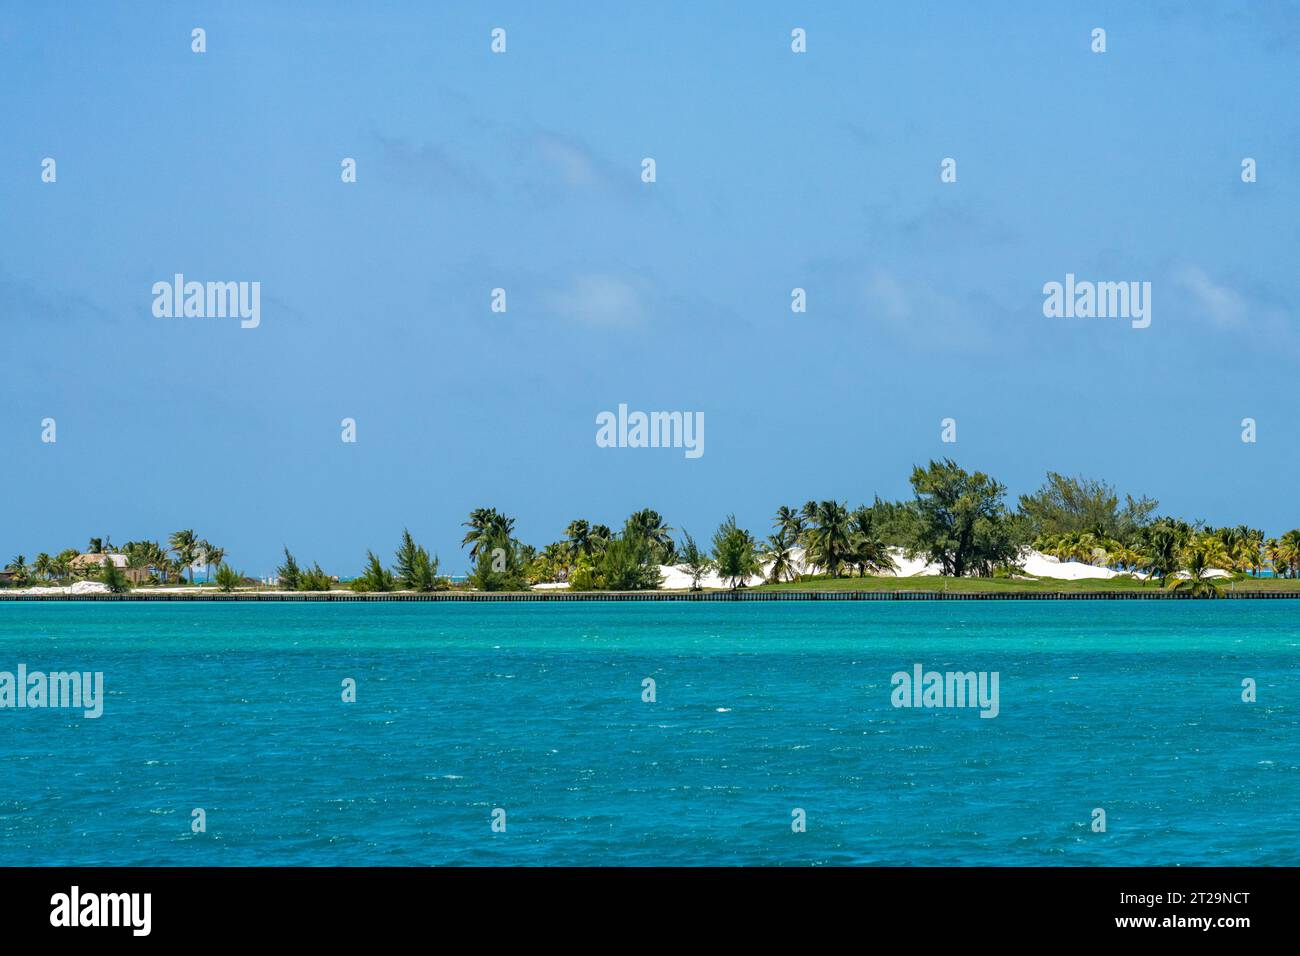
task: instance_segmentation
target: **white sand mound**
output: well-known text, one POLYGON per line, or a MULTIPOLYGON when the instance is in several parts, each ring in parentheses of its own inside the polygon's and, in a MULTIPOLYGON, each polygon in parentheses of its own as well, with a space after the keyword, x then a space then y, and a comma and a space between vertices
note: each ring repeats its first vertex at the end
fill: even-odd
MULTIPOLYGON (((1140 579, 1148 576, 1141 572, 1124 572, 1075 561, 1063 561, 1031 549, 1023 549, 1019 556, 1020 566, 1024 573, 1035 578, 1066 580, 1101 579, 1107 580, 1128 574, 1140 579)), ((937 576, 942 574, 942 567, 923 556, 908 559, 901 548, 890 548, 896 567, 894 571, 881 572, 880 576, 904 578, 923 575, 937 576)), ((683 566, 660 565, 663 590, 689 590, 691 586, 690 575, 683 566)), ((807 562, 802 549, 792 549, 792 564, 803 576, 823 573, 821 569, 807 562)), ((719 577, 715 571, 711 571, 700 579, 700 587, 708 589, 724 589, 731 586, 719 577)), ((745 581, 747 587, 765 583, 771 564, 765 561, 760 575, 752 576, 745 581)), ((534 585, 537 590, 565 589, 568 583, 556 582, 534 585)), ((1218 569, 1207 572, 1208 577, 1218 578, 1231 577, 1230 572, 1218 569)), ((1187 578, 1186 572, 1180 572, 1177 577, 1187 578)))
POLYGON ((110 593, 108 586, 102 582, 82 581, 78 581, 72 585, 67 589, 67 593, 73 594, 110 593))
POLYGON ((79 581, 67 587, 55 586, 39 586, 18 590, 18 594, 35 596, 44 595, 86 594, 109 593, 108 586, 102 582, 86 581, 79 581))
POLYGON ((1062 561, 1055 557, 1043 554, 1031 549, 1024 549, 1020 555, 1021 566, 1026 573, 1033 576, 1065 580, 1100 579, 1110 579, 1121 574, 1109 568, 1095 566, 1075 561, 1062 561))

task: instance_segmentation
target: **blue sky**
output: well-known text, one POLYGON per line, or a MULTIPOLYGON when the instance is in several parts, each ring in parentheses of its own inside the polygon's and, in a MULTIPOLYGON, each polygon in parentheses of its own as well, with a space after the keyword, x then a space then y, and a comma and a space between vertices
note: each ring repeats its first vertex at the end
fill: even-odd
POLYGON ((1284 530, 1298 525, 1297 292, 1300 13, 1295 4, 996 4, 653 4, 254 4, 8 4, 0 21, 0 335, 0 467, 8 500, 0 526, 2 557, 197 529, 251 575, 271 572, 282 544, 340 574, 358 571, 367 547, 389 555, 404 525, 460 570, 460 524, 473 506, 494 506, 517 516, 521 537, 541 546, 579 515, 615 526, 644 506, 703 537, 729 512, 764 533, 778 504, 907 496, 910 466, 944 454, 1030 492, 1048 469, 1108 479, 1182 517, 1284 530), (706 454, 690 461, 678 450, 597 448, 594 416, 618 406, 705 412, 706 454), (261 281, 262 323, 153 317, 151 285, 179 271, 191 279, 261 281), (1152 282, 1152 324, 1043 317, 1042 285, 1065 277, 1152 282), (489 311, 491 288, 507 289, 508 313, 489 311), (791 28, 807 29, 808 53, 790 52, 791 28), (489 52, 492 28, 507 29, 507 54, 489 52), (958 160, 958 182, 939 182, 942 158, 958 160), (357 159, 358 182, 340 182, 341 158, 357 159), (807 289, 808 313, 789 311, 793 287, 807 289), (940 442, 942 418, 958 420, 957 444, 940 442), (1240 161, 1256 158, 1259 182, 1241 183, 1240 161), (190 52, 191 28, 207 30, 207 53, 190 52), (1107 29, 1107 53, 1090 52, 1092 28, 1107 29), (41 183, 41 159, 57 159, 57 183, 41 183), (44 417, 57 419, 58 443, 40 442, 44 417), (357 443, 340 441, 342 418, 357 419, 357 443), (1259 422, 1255 445, 1239 440, 1246 416, 1259 422), (657 160, 657 183, 640 182, 645 156, 657 160))

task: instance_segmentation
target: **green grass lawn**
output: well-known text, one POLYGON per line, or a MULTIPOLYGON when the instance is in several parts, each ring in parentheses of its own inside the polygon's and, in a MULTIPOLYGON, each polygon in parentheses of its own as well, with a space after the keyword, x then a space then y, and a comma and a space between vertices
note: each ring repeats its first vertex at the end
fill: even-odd
MULTIPOLYGON (((1049 579, 1020 580, 1011 578, 948 578, 937 576, 921 576, 902 578, 879 576, 830 578, 826 576, 812 576, 793 582, 759 586, 753 590, 813 591, 822 590, 925 591, 1026 593, 1030 592, 1090 592, 1160 590, 1159 582, 1143 582, 1130 578, 1072 580, 1049 579)), ((1300 591, 1300 579, 1261 578, 1233 581, 1225 579, 1221 585, 1222 590, 1270 591, 1275 590, 1300 591)))

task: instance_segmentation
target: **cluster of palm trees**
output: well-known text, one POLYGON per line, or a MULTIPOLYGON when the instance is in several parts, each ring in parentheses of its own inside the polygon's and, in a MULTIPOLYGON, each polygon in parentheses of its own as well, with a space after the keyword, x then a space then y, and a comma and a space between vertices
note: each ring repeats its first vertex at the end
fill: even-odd
POLYGON ((859 576, 893 570, 896 566, 886 543, 876 529, 873 510, 865 505, 850 511, 846 503, 829 500, 819 502, 810 500, 799 509, 781 505, 774 518, 775 531, 761 547, 762 558, 767 565, 768 580, 773 583, 796 579, 800 572, 794 553, 795 547, 803 550, 803 566, 812 565, 834 578, 855 570, 859 576))
POLYGON ((1195 565, 1249 575, 1259 575, 1268 570, 1278 577, 1300 577, 1300 529, 1291 530, 1276 538, 1267 538, 1263 531, 1242 525, 1208 529, 1165 517, 1139 529, 1126 541, 1115 540, 1099 532, 1079 531, 1042 536, 1033 542, 1034 549, 1064 561, 1075 561, 1127 572, 1139 572, 1165 581, 1182 571, 1192 576, 1195 565))
MULTIPOLYGON (((169 535, 167 548, 157 541, 132 541, 119 548, 105 538, 90 537, 85 553, 93 555, 121 554, 126 556, 127 567, 148 572, 152 580, 166 585, 173 577, 181 579, 188 568, 190 583, 194 583, 193 565, 200 563, 206 566, 210 580, 212 568, 222 566, 226 551, 197 536, 193 530, 185 529, 169 535)), ((41 552, 29 566, 24 555, 16 555, 4 568, 16 585, 66 582, 78 577, 92 577, 100 574, 100 568, 74 565, 74 560, 83 553, 72 547, 54 555, 41 552)))
POLYGON ((735 588, 763 572, 771 583, 794 580, 812 565, 836 578, 855 571, 860 575, 890 570, 895 566, 887 545, 875 529, 872 508, 851 509, 837 501, 809 502, 800 509, 781 507, 774 520, 774 531, 763 543, 729 517, 713 535, 712 550, 700 547, 685 531, 680 547, 671 528, 657 511, 646 508, 629 515, 621 531, 580 518, 568 523, 562 539, 537 550, 514 537, 515 520, 493 508, 477 508, 470 514, 462 544, 476 568, 469 583, 490 590, 548 582, 565 582, 572 588, 632 590, 657 587, 661 580, 659 565, 675 565, 688 571, 695 585, 712 570, 735 588))
POLYGON ((645 508, 630 515, 618 533, 606 525, 582 519, 571 520, 565 529, 563 538, 538 549, 519 540, 514 535, 515 519, 492 508, 478 508, 470 513, 462 543, 475 567, 469 583, 484 589, 496 590, 545 582, 568 582, 573 588, 612 588, 633 590, 659 586, 658 565, 672 563, 677 551, 672 530, 657 511, 645 508))

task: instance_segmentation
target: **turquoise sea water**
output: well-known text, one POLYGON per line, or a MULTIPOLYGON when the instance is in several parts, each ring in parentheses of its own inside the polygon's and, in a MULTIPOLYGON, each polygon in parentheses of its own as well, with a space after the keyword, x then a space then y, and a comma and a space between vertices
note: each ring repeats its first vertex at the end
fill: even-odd
POLYGON ((106 705, 98 721, 67 710, 0 710, 0 865, 733 864, 1300 864, 1300 606, 1292 602, 1020 602, 424 604, 0 604, 0 669, 103 671, 106 705), (890 705, 891 675, 920 662, 928 669, 994 671, 1000 674, 1000 715, 982 720, 974 709, 897 709, 890 705), (1258 702, 1241 701, 1243 677, 1257 681, 1258 702), (357 680, 357 702, 341 702, 341 681, 357 680), (192 809, 207 813, 207 833, 191 833, 192 809), (807 833, 791 832, 795 807, 807 811, 807 833), (1092 810, 1107 813, 1107 833, 1091 832, 1092 810), (506 833, 491 832, 491 813, 506 810, 506 833), (657 702, 641 701, 645 677, 655 679, 657 702))

